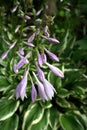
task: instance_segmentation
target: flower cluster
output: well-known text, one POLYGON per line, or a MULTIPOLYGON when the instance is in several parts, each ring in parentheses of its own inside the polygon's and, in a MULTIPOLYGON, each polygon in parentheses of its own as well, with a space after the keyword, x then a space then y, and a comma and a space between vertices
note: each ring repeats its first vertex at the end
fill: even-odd
MULTIPOLYGON (((59 42, 57 39, 50 37, 48 25, 45 24, 43 28, 43 25, 42 20, 37 18, 35 21, 36 23, 34 27, 33 25, 34 30, 32 34, 28 37, 27 41, 23 41, 23 47, 21 46, 18 47, 17 41, 16 41, 12 44, 11 45, 6 42, 9 47, 9 49, 5 52, 3 53, 1 57, 3 61, 7 56, 8 54, 17 44, 17 49, 16 53, 19 58, 19 60, 17 59, 15 59, 13 69, 14 73, 18 74, 20 70, 21 69, 23 68, 25 70, 24 75, 22 79, 18 85, 17 86, 15 91, 15 95, 16 99, 21 98, 23 101, 25 96, 26 97, 27 97, 26 93, 26 89, 28 82, 28 75, 30 80, 32 85, 31 86, 31 95, 32 101, 33 103, 36 99, 38 94, 40 95, 40 97, 43 101, 47 100, 51 100, 54 96, 54 93, 56 93, 56 91, 54 87, 45 77, 46 77, 43 70, 43 65, 46 65, 55 75, 60 77, 63 78, 64 76, 63 72, 58 68, 53 65, 48 63, 47 58, 48 57, 52 59, 53 61, 58 62, 59 62, 59 58, 53 53, 48 50, 48 48, 47 44, 49 42, 54 44, 59 44, 59 42), (47 40, 47 43, 44 43, 46 42, 47 40), (30 77, 34 76, 33 77, 33 78, 30 77), (33 65, 33 70, 32 68, 33 65), (37 85, 37 90, 36 88, 37 85)), ((19 32, 20 26, 17 26, 16 30, 15 28, 15 33, 19 32)), ((16 7, 11 11, 14 13, 16 11, 17 7, 16 7)), ((40 10, 36 13, 37 17, 41 12, 41 10, 40 10)), ((26 16, 26 19, 31 20, 30 16, 26 16)))

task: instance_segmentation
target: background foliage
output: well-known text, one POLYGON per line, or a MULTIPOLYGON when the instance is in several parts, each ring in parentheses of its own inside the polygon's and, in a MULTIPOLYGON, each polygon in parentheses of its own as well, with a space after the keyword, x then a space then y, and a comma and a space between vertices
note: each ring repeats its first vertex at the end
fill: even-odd
MULTIPOLYGON (((23 101, 15 99, 14 95, 14 91, 21 76, 16 76, 13 71, 13 67, 14 59, 16 54, 11 51, 7 58, 3 62, 0 58, 0 130, 58 130, 86 130, 87 128, 87 70, 87 14, 87 0, 62 0, 64 1, 57 0, 55 6, 47 11, 47 13, 45 9, 40 17, 44 17, 44 14, 55 16, 54 20, 54 24, 50 25, 50 30, 51 36, 55 36, 61 43, 58 45, 49 45, 50 50, 58 55, 60 59, 60 64, 54 64, 63 70, 65 76, 63 80, 58 77, 54 76, 51 72, 47 70, 48 75, 48 79, 55 87, 57 91, 54 98, 50 101, 46 102, 42 102, 41 100, 38 100, 34 103, 31 102, 30 93, 27 94, 28 98, 23 101), (50 12, 51 9, 54 12, 50 12)), ((38 10, 42 8, 47 4, 49 4, 49 0, 46 4, 45 0, 39 1, 41 0, 27 0, 25 1, 19 0, 19 9, 15 13, 11 13, 11 11, 17 4, 16 0, 12 1, 4 0, 6 1, 1 0, 0 5, 0 55, 8 49, 3 38, 9 42, 14 42, 16 39, 20 46, 22 46, 23 41, 25 38, 21 35, 23 31, 29 33, 29 30, 26 29, 27 25, 32 25, 34 17, 32 20, 32 24, 28 22, 24 23, 24 17, 25 13, 29 12, 33 12, 33 14, 38 10), (16 34, 14 31, 19 24, 21 30, 16 34), (19 15, 21 17, 18 17, 18 13, 19 15)), ((30 89, 30 82, 28 85, 28 89, 30 89)), ((15 48, 13 50, 15 53, 15 48)), ((49 61, 50 63, 50 58, 49 61)))

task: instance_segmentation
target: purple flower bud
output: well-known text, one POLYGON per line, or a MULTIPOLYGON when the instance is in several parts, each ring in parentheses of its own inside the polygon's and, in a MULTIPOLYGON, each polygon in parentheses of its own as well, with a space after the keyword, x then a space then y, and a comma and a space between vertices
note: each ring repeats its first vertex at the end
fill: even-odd
POLYGON ((42 20, 40 19, 36 19, 36 23, 39 24, 41 24, 42 20))
POLYGON ((19 50, 20 55, 24 55, 24 51, 21 47, 19 50))
POLYGON ((48 100, 48 99, 45 92, 43 84, 40 82, 36 76, 36 75, 33 71, 33 74, 37 82, 38 87, 38 91, 40 95, 40 96, 43 101, 48 100))
POLYGON ((25 14, 25 19, 28 20, 32 19, 31 18, 30 16, 26 15, 25 14))
POLYGON ((40 80, 43 81, 45 78, 43 71, 38 67, 40 66, 37 66, 37 70, 38 74, 40 80))
POLYGON ((30 43, 34 40, 35 36, 35 33, 33 33, 28 39, 28 43, 30 43))
POLYGON ((29 62, 25 57, 23 58, 19 61, 17 65, 17 69, 19 69, 24 65, 29 63, 29 62))
POLYGON ((47 32, 48 31, 48 27, 47 24, 44 28, 44 32, 47 32))
POLYGON ((15 62, 14 65, 13 69, 15 73, 19 73, 18 72, 17 64, 15 62))
POLYGON ((59 43, 59 41, 57 39, 44 36, 43 34, 42 37, 43 38, 49 41, 50 42, 55 43, 59 43))
POLYGON ((11 44, 9 49, 15 48, 14 47, 17 41, 15 41, 12 45, 11 44))
POLYGON ((16 6, 10 11, 13 13, 17 10, 18 6, 16 6))
POLYGON ((25 37, 28 35, 25 33, 23 33, 22 36, 25 37))
POLYGON ((48 41, 54 43, 59 43, 59 41, 57 39, 53 38, 47 38, 48 41))
POLYGON ((9 50, 5 52, 4 52, 1 57, 2 60, 4 60, 7 56, 9 52, 9 50))
POLYGON ((42 59, 41 55, 39 53, 38 51, 38 63, 41 68, 43 62, 42 59))
POLYGON ((50 35, 48 32, 44 32, 44 35, 47 37, 51 36, 50 35))
POLYGON ((53 59, 53 60, 58 62, 59 60, 59 58, 53 53, 49 51, 45 48, 46 53, 48 54, 51 59, 53 59))
POLYGON ((27 80, 28 74, 28 70, 26 70, 24 74, 24 76, 20 83, 18 85, 15 91, 15 95, 17 100, 19 97, 23 100, 25 99, 23 98, 28 96, 26 96, 26 92, 27 80))
POLYGON ((46 62, 46 64, 54 74, 62 78, 64 77, 64 75, 62 71, 56 67, 52 65, 50 65, 50 64, 46 62))
POLYGON ((46 63, 47 60, 46 55, 44 52, 41 56, 42 60, 42 63, 46 63))
POLYGON ((37 96, 37 92, 35 88, 34 84, 32 84, 31 94, 32 102, 35 102, 37 96))
POLYGON ((30 79, 32 84, 31 92, 31 96, 32 102, 36 102, 35 101, 37 97, 37 92, 33 82, 31 77, 30 75, 30 79))
POLYGON ((37 16, 41 14, 42 9, 38 10, 40 11, 37 11, 36 16, 37 14, 37 16))
POLYGON ((46 25, 43 30, 44 31, 44 35, 47 37, 51 36, 50 35, 48 32, 48 26, 46 25))
POLYGON ((20 25, 18 25, 15 30, 15 34, 16 33, 19 31, 20 25))
POLYGON ((25 44, 31 47, 35 47, 34 46, 33 44, 29 42, 30 43, 27 43, 25 44))
POLYGON ((36 29, 35 35, 36 34, 37 36, 40 32, 40 29, 36 29))

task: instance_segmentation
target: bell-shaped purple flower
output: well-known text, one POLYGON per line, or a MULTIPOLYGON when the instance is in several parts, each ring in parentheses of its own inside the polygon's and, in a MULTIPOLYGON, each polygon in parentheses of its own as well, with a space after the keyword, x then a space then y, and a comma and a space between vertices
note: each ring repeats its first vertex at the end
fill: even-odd
POLYGON ((54 98, 54 92, 56 92, 55 88, 54 88, 50 82, 46 80, 43 72, 39 67, 37 67, 38 75, 40 80, 42 81, 46 95, 48 99, 52 99, 53 96, 54 98))
POLYGON ((48 54, 51 59, 53 59, 53 60, 58 62, 59 60, 59 58, 53 53, 49 51, 45 48, 46 53, 48 54))
POLYGON ((38 90, 39 93, 41 98, 43 101, 48 100, 48 99, 45 92, 43 84, 39 81, 35 73, 33 71, 33 74, 37 82, 38 90))
POLYGON ((56 92, 55 88, 54 88, 50 82, 48 80, 44 79, 43 81, 43 85, 45 90, 46 96, 49 98, 47 99, 52 99, 53 96, 54 98, 54 92, 56 92))
POLYGON ((56 67, 46 62, 46 64, 54 74, 62 78, 64 77, 64 75, 62 71, 56 67))
POLYGON ((23 100, 25 99, 23 98, 28 96, 26 96, 26 92, 27 80, 28 74, 28 70, 26 70, 24 74, 24 76, 20 83, 18 85, 15 91, 15 96, 17 100, 19 97, 23 100))

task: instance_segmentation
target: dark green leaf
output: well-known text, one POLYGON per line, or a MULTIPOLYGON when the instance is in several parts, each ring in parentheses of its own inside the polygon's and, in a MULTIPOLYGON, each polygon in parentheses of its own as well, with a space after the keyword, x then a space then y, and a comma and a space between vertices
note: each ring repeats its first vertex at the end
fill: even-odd
POLYGON ((7 88, 9 84, 7 78, 3 76, 0 76, 0 91, 2 91, 6 89, 7 89, 7 88))
POLYGON ((17 115, 13 115, 12 117, 7 119, 4 121, 0 122, 0 130, 18 130, 18 125, 19 119, 17 115))
POLYGON ((83 126, 75 116, 70 114, 64 114, 66 115, 61 115, 60 117, 60 121, 61 127, 65 130, 85 130, 83 126))
POLYGON ((84 39, 77 41, 77 44, 80 45, 81 48, 83 49, 87 49, 87 39, 84 39))
POLYGON ((56 111, 58 110, 52 107, 49 111, 50 111, 50 115, 49 119, 50 125, 52 129, 52 130, 56 130, 58 126, 59 120, 58 122, 59 115, 58 111, 56 111))

